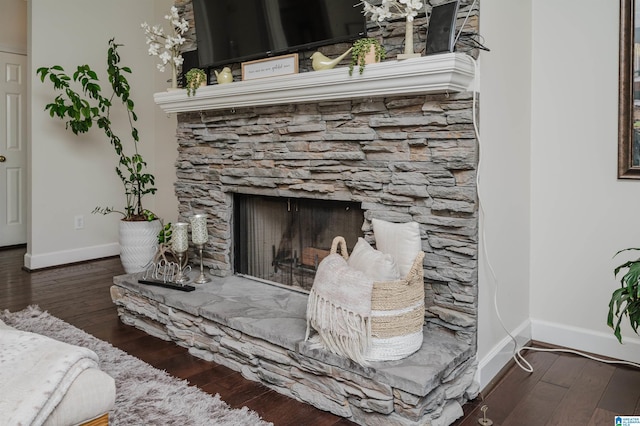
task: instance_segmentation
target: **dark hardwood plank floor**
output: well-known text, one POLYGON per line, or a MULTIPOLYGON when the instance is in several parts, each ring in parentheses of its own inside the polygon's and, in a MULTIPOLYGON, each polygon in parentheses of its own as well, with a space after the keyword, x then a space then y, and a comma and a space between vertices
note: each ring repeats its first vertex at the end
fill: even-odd
MULTIPOLYGON (((279 426, 283 425, 344 426, 354 424, 346 420, 281 395, 259 384, 246 380, 238 373, 226 367, 191 356, 184 348, 147 335, 143 332, 120 323, 109 293, 113 276, 124 273, 118 258, 111 258, 37 271, 29 273, 22 269, 25 248, 0 249, 0 308, 15 312, 33 304, 156 367, 184 379, 213 395, 217 393, 232 407, 246 406, 258 412, 262 418, 279 426)), ((453 424, 457 426, 477 426, 483 405, 488 406, 487 415, 496 426, 575 425, 611 425, 615 415, 640 415, 640 370, 622 366, 605 364, 574 355, 561 353, 528 352, 525 357, 533 366, 534 372, 529 374, 517 367, 508 368, 490 389, 464 407, 464 416, 453 424)))
POLYGON ((226 367, 200 359, 189 354, 186 349, 154 337, 120 322, 109 292, 113 277, 124 273, 118 257, 49 269, 29 273, 22 269, 25 248, 0 249, 0 308, 14 312, 25 308, 30 305, 37 305, 42 309, 156 367, 183 379, 213 395, 217 394, 234 409, 246 406, 255 411, 264 419, 278 425, 346 426, 355 424, 342 418, 279 394, 259 384, 246 380, 238 373, 226 367))
MULTIPOLYGON (((486 416, 497 426, 588 426, 614 425, 614 416, 640 416, 640 369, 618 364, 608 364, 569 353, 528 351, 524 358, 533 366, 533 373, 528 373, 513 364, 495 383, 475 400, 464 406, 464 417, 455 422, 455 426, 479 426, 478 419, 483 417, 481 410, 483 406, 487 407, 486 416)), ((549 348, 546 344, 534 342, 532 347, 549 348)))

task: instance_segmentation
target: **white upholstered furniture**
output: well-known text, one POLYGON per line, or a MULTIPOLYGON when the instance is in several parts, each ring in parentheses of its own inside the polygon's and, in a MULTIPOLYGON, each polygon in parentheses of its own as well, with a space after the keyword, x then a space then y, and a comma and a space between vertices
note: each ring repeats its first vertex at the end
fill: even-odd
MULTIPOLYGON (((95 426, 108 426, 108 413, 113 408, 115 401, 115 384, 114 379, 104 372, 97 368, 86 368, 74 379, 56 406, 42 422, 38 420, 35 424, 42 424, 48 426, 76 425, 95 426)), ((42 375, 42 369, 38 370, 37 366, 28 365, 29 361, 24 361, 25 365, 13 374, 19 374, 25 376, 39 370, 40 377, 36 379, 44 382, 48 380, 46 372, 42 375)), ((12 389, 5 389, 0 394, 0 404, 3 410, 12 411, 10 403, 12 389)), ((15 332, 15 330, 0 320, 0 341, 11 332, 15 332)), ((11 357, 27 360, 30 356, 21 356, 14 348, 10 353, 11 357)), ((12 365, 11 360, 5 358, 6 364, 12 365)), ((32 381, 33 377, 23 377, 32 381)), ((7 354, 0 354, 0 359, 7 354)), ((14 379, 20 380, 20 376, 14 379)))

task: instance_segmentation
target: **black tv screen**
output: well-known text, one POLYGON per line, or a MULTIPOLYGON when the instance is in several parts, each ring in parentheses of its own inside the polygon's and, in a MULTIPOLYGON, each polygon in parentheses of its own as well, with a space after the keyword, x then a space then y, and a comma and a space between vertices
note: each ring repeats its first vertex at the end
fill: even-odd
POLYGON ((328 44, 354 40, 366 34, 366 21, 359 0, 192 0, 198 51, 199 66, 203 68, 211 67, 308 49, 328 44))

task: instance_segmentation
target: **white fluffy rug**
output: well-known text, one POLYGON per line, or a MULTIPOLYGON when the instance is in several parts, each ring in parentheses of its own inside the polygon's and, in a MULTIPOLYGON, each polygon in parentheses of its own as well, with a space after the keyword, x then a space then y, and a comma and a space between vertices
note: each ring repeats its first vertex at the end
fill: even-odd
POLYGON ((13 313, 0 311, 0 320, 17 329, 42 334, 64 342, 89 348, 97 354, 100 360, 100 368, 115 379, 117 396, 114 410, 110 415, 110 425, 181 425, 262 426, 271 424, 264 421, 254 412, 245 407, 241 409, 232 409, 215 394, 215 398, 193 386, 189 386, 187 381, 175 378, 163 371, 159 370, 113 346, 35 307, 30 307, 25 310, 13 313))

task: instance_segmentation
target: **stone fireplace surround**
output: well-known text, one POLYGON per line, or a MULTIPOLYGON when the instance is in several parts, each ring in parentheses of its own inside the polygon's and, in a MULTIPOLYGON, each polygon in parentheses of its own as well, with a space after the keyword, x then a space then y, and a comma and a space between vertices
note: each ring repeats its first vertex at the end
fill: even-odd
POLYGON ((477 287, 477 205, 475 183, 477 148, 472 120, 472 94, 466 89, 473 75, 473 62, 460 53, 398 62, 392 61, 368 67, 365 76, 358 76, 358 91, 336 70, 269 79, 263 92, 254 81, 202 88, 195 97, 173 92, 156 94, 156 101, 166 112, 178 112, 178 151, 176 192, 180 201, 180 217, 185 219, 197 212, 208 212, 210 240, 205 249, 205 264, 215 279, 214 304, 193 306, 176 296, 141 287, 134 280, 117 278, 112 293, 123 321, 190 348, 191 353, 226 365, 282 393, 363 424, 448 424, 461 414, 460 405, 478 392, 472 381, 475 370, 477 287), (276 337, 272 334, 293 318, 303 320, 304 309, 282 314, 278 320, 264 310, 264 301, 244 306, 243 320, 252 312, 262 313, 267 320, 254 319, 252 328, 243 327, 236 317, 225 314, 225 306, 239 299, 237 292, 251 284, 268 299, 306 298, 301 294, 274 295, 233 274, 232 245, 232 196, 233 192, 273 196, 358 201, 365 212, 364 237, 373 242, 370 218, 401 222, 413 220, 420 224, 423 241, 426 301, 425 344, 417 354, 404 363, 386 363, 363 369, 322 351, 310 349, 302 342, 298 331, 276 337), (411 387, 401 377, 407 373, 422 384, 411 387), (304 97, 305 89, 320 93, 317 102, 304 97), (409 69, 414 77, 393 78, 394 73, 409 69), (406 83, 421 76, 430 84, 406 83), (365 96, 368 84, 374 96, 365 96))
POLYGON ((425 330, 423 346, 419 351, 400 361, 374 362, 364 367, 304 342, 307 295, 267 284, 256 286, 255 282, 235 276, 215 280, 189 293, 137 283, 138 275, 125 275, 114 278, 111 295, 123 323, 136 327, 151 335, 187 348, 192 355, 220 364, 239 372, 247 379, 258 382, 282 394, 366 426, 448 425, 463 414, 461 406, 477 395, 478 385, 473 381, 476 365, 473 347, 459 341, 452 335, 441 330, 425 330))

